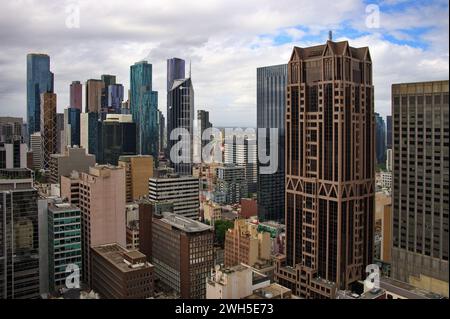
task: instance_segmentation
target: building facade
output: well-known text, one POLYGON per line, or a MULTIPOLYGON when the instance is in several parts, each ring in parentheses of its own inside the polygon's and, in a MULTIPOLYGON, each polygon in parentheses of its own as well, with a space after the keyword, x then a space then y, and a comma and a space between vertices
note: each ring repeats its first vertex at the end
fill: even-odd
POLYGON ((43 93, 41 96, 41 126, 40 124, 41 132, 41 140, 42 146, 41 150, 42 158, 42 169, 49 169, 50 158, 51 154, 57 153, 57 127, 56 98, 56 94, 52 93, 43 93))
POLYGON ((82 111, 82 85, 80 81, 73 81, 70 85, 70 103, 68 107, 78 109, 81 113, 82 111))
POLYGON ((61 176, 69 176, 73 171, 89 173, 89 167, 95 166, 95 156, 88 154, 84 148, 74 147, 69 147, 65 149, 64 154, 52 154, 51 156, 49 168, 50 170, 50 182, 54 184, 59 184, 61 176))
POLYGON ((48 269, 49 291, 53 292, 62 287, 66 287, 66 279, 68 275, 66 271, 69 265, 76 265, 81 273, 82 265, 81 223, 81 213, 79 208, 69 203, 65 203, 56 201, 49 204, 48 209, 48 269))
POLYGON ((292 289, 293 294, 307 298, 334 298, 336 289, 346 289, 365 276, 365 268, 373 260, 375 170, 374 119, 374 100, 372 80, 372 65, 369 48, 352 48, 347 41, 339 42, 328 41, 323 45, 304 48, 294 47, 288 66, 288 77, 286 115, 286 255, 278 259, 275 279, 282 285, 292 289))
POLYGON ((214 233, 211 227, 197 221, 176 214, 164 213, 158 218, 153 217, 152 232, 152 262, 155 267, 155 277, 176 291, 182 299, 204 299, 206 295, 206 280, 210 271, 213 266, 213 247, 214 233))
POLYGON ((248 193, 248 184, 245 178, 245 168, 231 164, 232 165, 227 165, 216 168, 216 176, 217 178, 215 184, 214 199, 217 203, 226 205, 230 205, 240 203, 241 198, 247 197, 248 193))
POLYGON ((269 149, 270 128, 278 128, 278 145, 276 154, 270 154, 270 163, 277 161, 278 165, 276 173, 270 174, 261 174, 261 166, 264 166, 258 158, 258 185, 257 189, 258 207, 258 216, 260 220, 267 220, 284 221, 285 182, 284 169, 285 162, 284 158, 285 148, 285 123, 286 101, 287 69, 287 64, 263 67, 257 69, 257 129, 266 129, 266 148, 269 149))
POLYGON ((167 91, 168 93, 171 89, 174 81, 180 79, 184 79, 185 77, 185 62, 183 59, 177 58, 172 58, 167 60, 167 91))
POLYGON ((0 261, 0 299, 22 299, 39 298, 39 264, 38 209, 37 205, 38 195, 37 191, 33 186, 33 176, 32 171, 25 169, 4 169, 0 171, 0 211, 0 231, 2 235, 0 239, 0 261))
POLYGON ((448 222, 449 202, 449 110, 448 93, 449 86, 447 81, 393 84, 392 89, 393 142, 393 191, 392 195, 393 217, 393 231, 392 264, 391 274, 393 278, 410 283, 421 276, 425 276, 444 282, 448 286, 448 249, 449 239, 448 234, 449 226, 448 222))
POLYGON ((50 69, 50 57, 45 54, 27 54, 27 113, 28 135, 41 131, 41 93, 53 92, 54 84, 54 76, 50 69))
POLYGON ((91 284, 91 247, 112 243, 116 243, 123 247, 126 247, 125 192, 125 172, 123 168, 107 165, 99 165, 90 168, 89 173, 85 173, 73 174, 69 177, 61 176, 61 196, 67 198, 75 205, 78 200, 78 205, 81 211, 82 221, 82 278, 86 283, 91 284))
POLYGON ((92 288, 104 298, 109 299, 147 299, 153 297, 154 291, 154 280, 153 265, 146 261, 146 256, 137 250, 128 250, 115 243, 92 247, 92 288))
POLYGON ((126 176, 126 197, 127 203, 135 201, 133 200, 138 200, 148 196, 148 192, 149 178, 153 177, 154 171, 154 161, 152 155, 137 155, 133 156, 120 156, 118 162, 118 167, 124 167, 126 176))
POLYGON ((173 203, 173 212, 177 215, 193 219, 199 219, 199 182, 198 178, 186 176, 173 175, 165 178, 150 178, 148 183, 149 187, 148 199, 153 203, 168 202, 173 203))
POLYGON ((172 86, 168 93, 167 100, 168 105, 167 108, 167 157, 172 163, 176 173, 183 175, 192 175, 194 144, 193 134, 194 132, 194 91, 191 78, 187 78, 174 81, 172 86), (173 147, 176 145, 182 147, 183 152, 181 156, 177 156, 176 148, 173 147), (175 131, 178 128, 180 132, 175 131), (181 137, 181 143, 179 141, 181 137))

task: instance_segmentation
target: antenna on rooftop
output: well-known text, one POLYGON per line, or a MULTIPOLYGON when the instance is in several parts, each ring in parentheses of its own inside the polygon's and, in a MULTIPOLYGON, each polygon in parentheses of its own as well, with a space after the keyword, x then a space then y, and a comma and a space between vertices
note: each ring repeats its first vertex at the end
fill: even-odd
POLYGON ((189 63, 190 61, 189 66, 189 78, 191 78, 191 58, 190 60, 189 63))
POLYGON ((332 30, 329 30, 328 36, 328 40, 331 41, 332 41, 332 30))

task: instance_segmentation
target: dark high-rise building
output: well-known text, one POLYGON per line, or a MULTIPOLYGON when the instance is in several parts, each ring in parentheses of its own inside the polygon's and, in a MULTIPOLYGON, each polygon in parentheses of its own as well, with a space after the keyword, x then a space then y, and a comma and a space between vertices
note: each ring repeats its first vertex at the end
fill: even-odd
POLYGON ((382 117, 377 113, 375 113, 375 136, 376 154, 377 164, 383 164, 383 166, 386 162, 386 128, 385 123, 382 117))
POLYGON ((40 113, 41 109, 40 105, 42 93, 53 92, 54 84, 54 77, 52 72, 50 72, 50 57, 45 54, 27 54, 27 113, 28 135, 30 135, 41 130, 40 123, 41 125, 41 115, 40 113))
POLYGON ((166 138, 165 140, 166 134, 166 127, 165 118, 162 112, 158 110, 159 118, 158 124, 159 130, 159 152, 162 153, 165 151, 166 145, 166 138))
POLYGON ((184 79, 185 77, 185 61, 182 59, 176 58, 172 58, 167 60, 167 91, 168 93, 171 89, 174 81, 180 79, 184 79))
POLYGON ((58 131, 57 127, 56 98, 56 94, 52 93, 43 93, 41 96, 41 109, 40 113, 41 117, 41 126, 40 124, 41 131, 42 153, 42 169, 49 169, 50 158, 51 154, 57 153, 57 135, 58 131))
POLYGON ((272 174, 261 174, 261 167, 268 164, 263 164, 258 160, 258 218, 263 221, 267 220, 284 221, 285 185, 285 173, 284 169, 285 163, 284 157, 285 149, 285 123, 286 101, 287 69, 287 64, 257 68, 257 129, 266 129, 266 149, 269 149, 270 128, 278 128, 278 146, 276 154, 270 154, 270 163, 274 163, 275 157, 278 156, 278 165, 276 173, 272 174))
POLYGON ((138 152, 143 155, 151 155, 157 159, 159 147, 159 137, 158 121, 159 117, 158 112, 158 92, 152 90, 152 64, 150 64, 146 61, 136 63, 130 67, 130 87, 131 87, 129 100, 130 102, 130 110, 137 129, 137 139, 138 152))
POLYGON ((99 135, 100 137, 100 146, 98 151, 99 155, 96 159, 99 164, 108 164, 117 165, 120 156, 131 155, 136 155, 136 125, 132 120, 131 115, 113 114, 108 114, 106 120, 101 123, 101 127, 99 135))
POLYGON ((31 170, 25 169, 6 169, 0 171, 0 247, 0 299, 20 299, 39 298, 39 253, 38 224, 38 208, 37 204, 38 196, 37 190, 33 186, 33 174, 31 170))
POLYGON ((81 146, 85 148, 89 154, 95 155, 97 159, 99 159, 101 147, 101 140, 100 136, 101 130, 101 123, 98 118, 98 113, 91 112, 89 113, 80 113, 80 142, 81 146))
POLYGON ((372 263, 373 255, 374 225, 375 154, 374 141, 374 98, 372 80, 372 65, 369 48, 352 48, 347 41, 337 42, 327 41, 327 44, 304 48, 294 47, 288 66, 288 78, 286 108, 286 209, 286 256, 277 258, 276 281, 292 290, 294 294, 307 298, 334 298, 337 289, 351 289, 353 284, 364 278, 366 266, 372 263))
POLYGON ((201 144, 202 148, 208 144, 209 142, 208 140, 204 140, 202 139, 202 135, 204 131, 205 130, 212 127, 213 126, 211 122, 209 120, 209 112, 204 110, 198 110, 197 112, 197 116, 198 126, 201 142, 201 144))
POLYGON ((193 141, 194 103, 194 91, 191 78, 174 80, 172 87, 168 93, 167 101, 168 105, 167 110, 167 152, 169 156, 167 157, 172 162, 176 172, 182 175, 192 175, 193 151, 193 141), (182 128, 183 140, 187 142, 182 143, 183 154, 178 160, 178 163, 174 162, 178 159, 172 158, 171 159, 170 153, 173 146, 180 140, 180 136, 176 136, 177 140, 171 140, 170 136, 173 130, 182 128))
POLYGON ((73 81, 70 86, 70 102, 69 107, 71 108, 75 108, 80 110, 81 113, 82 109, 82 85, 80 81, 73 81))
POLYGON ((386 149, 392 149, 392 116, 387 116, 386 119, 386 149))
MULTIPOLYGON (((64 129, 66 141, 64 144, 69 147, 77 145, 80 146, 80 109, 76 108, 68 108, 64 110, 64 129)), ((62 154, 64 150, 61 150, 62 154)))
POLYGON ((405 282, 435 282, 426 289, 433 290, 439 285, 447 287, 448 297, 449 217, 449 99, 449 81, 440 81, 396 84, 392 85, 393 147, 393 195, 392 199, 393 211, 393 237, 391 276, 405 282))

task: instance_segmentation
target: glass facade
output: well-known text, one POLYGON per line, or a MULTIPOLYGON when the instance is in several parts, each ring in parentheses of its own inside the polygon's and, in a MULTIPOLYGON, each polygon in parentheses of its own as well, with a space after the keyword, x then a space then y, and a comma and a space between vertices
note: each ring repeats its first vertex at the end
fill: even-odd
POLYGON ((178 79, 184 79, 185 77, 185 61, 182 59, 176 58, 172 58, 167 60, 167 92, 169 92, 172 88, 173 82, 178 79))
POLYGON ((132 155, 136 155, 136 124, 132 122, 125 122, 105 121, 101 123, 100 138, 99 142, 100 142, 97 160, 98 164, 107 164, 118 165, 119 156, 132 155))
POLYGON ((170 139, 170 135, 173 130, 179 128, 185 129, 189 135, 183 138, 187 141, 183 146, 183 150, 187 153, 186 160, 183 160, 179 163, 173 163, 176 172, 182 175, 192 175, 193 149, 193 134, 194 112, 194 91, 191 78, 180 80, 174 81, 173 88, 168 93, 167 101, 168 105, 167 110, 167 150, 168 155, 167 158, 170 158, 170 150, 179 141, 170 139))
POLYGON ((27 54, 27 112, 28 136, 36 132, 40 131, 41 118, 40 111, 40 102, 41 94, 47 92, 53 92, 54 82, 54 77, 52 72, 50 72, 50 59, 48 55, 42 54, 27 54))
POLYGON ((287 64, 257 68, 257 127, 266 129, 266 148, 269 149, 269 128, 278 128, 278 150, 277 154, 271 154, 271 162, 273 163, 274 157, 278 155, 278 167, 276 173, 272 174, 260 174, 260 167, 263 165, 258 161, 258 185, 257 189, 258 207, 258 218, 263 221, 267 220, 284 221, 285 209, 285 173, 284 169, 285 165, 285 159, 284 155, 285 147, 285 123, 286 101, 287 69, 287 64))
POLYGON ((376 149, 376 153, 377 163, 380 164, 384 164, 386 161, 386 128, 384 120, 378 113, 375 113, 376 137, 375 135, 376 149))
POLYGON ((0 170, 0 261, 0 299, 26 299, 39 297, 39 251, 38 228, 38 209, 37 204, 38 194, 36 189, 32 187, 33 180, 31 171, 27 169, 13 169, 9 170, 0 170))
POLYGON ((146 60, 135 64, 130 67, 130 110, 133 117, 133 120, 136 124, 136 133, 137 149, 140 154, 145 155, 152 155, 157 159, 158 151, 159 137, 158 120, 158 95, 156 91, 152 91, 152 64, 149 64, 146 60))
POLYGON ((49 288, 51 292, 61 287, 65 287, 65 283, 68 273, 66 273, 67 265, 74 264, 78 266, 81 274, 81 214, 78 208, 69 204, 50 204, 48 211, 48 241, 49 273, 49 288))

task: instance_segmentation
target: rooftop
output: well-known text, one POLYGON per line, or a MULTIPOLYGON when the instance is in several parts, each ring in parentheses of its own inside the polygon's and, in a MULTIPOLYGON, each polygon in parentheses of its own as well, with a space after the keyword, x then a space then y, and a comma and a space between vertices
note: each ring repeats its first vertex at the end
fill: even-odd
POLYGON ((130 251, 124 248, 117 244, 109 244, 91 248, 122 272, 130 272, 138 269, 149 268, 154 266, 146 261, 146 256, 140 252, 136 250, 130 251))
POLYGON ((197 221, 172 213, 163 212, 161 220, 162 221, 178 229, 188 233, 199 232, 205 231, 214 229, 212 227, 197 221))
POLYGON ((402 296, 408 299, 442 299, 443 296, 424 290, 418 288, 407 283, 403 282, 391 278, 385 277, 380 278, 380 287, 384 289, 389 292, 402 296))

